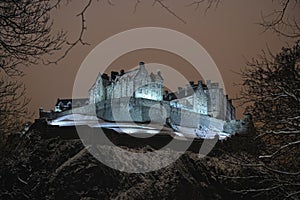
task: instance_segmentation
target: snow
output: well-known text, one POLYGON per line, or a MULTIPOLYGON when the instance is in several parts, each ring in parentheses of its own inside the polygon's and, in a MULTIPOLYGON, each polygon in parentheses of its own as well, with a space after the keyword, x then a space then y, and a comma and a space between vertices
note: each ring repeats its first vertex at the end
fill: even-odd
MULTIPOLYGON (((91 116, 79 114, 69 114, 71 115, 66 115, 55 119, 51 121, 48 121, 48 125, 64 127, 68 126, 85 125, 89 126, 93 128, 104 128, 111 129, 117 132, 122 133, 131 134, 142 133, 149 134, 154 135, 152 134, 157 134, 162 131, 169 131, 170 129, 158 124, 146 124, 126 123, 116 122, 118 123, 111 122, 107 122, 99 119, 95 116, 91 116)), ((178 129, 174 133, 177 138, 196 138, 209 139, 213 139, 217 137, 221 140, 225 139, 231 135, 221 131, 220 125, 216 125, 208 128, 202 128, 201 130, 193 128, 180 126, 175 127, 178 129)))

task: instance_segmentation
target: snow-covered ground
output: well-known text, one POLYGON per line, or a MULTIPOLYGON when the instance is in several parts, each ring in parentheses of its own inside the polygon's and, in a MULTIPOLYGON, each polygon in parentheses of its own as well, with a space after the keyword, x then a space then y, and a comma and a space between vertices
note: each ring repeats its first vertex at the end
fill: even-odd
MULTIPOLYGON (((63 127, 66 126, 87 125, 93 128, 104 128, 111 129, 117 132, 122 133, 133 134, 137 133, 156 134, 163 131, 169 132, 171 129, 158 124, 138 124, 133 122, 131 123, 111 122, 107 122, 99 119, 95 116, 91 116, 78 114, 69 114, 71 115, 66 115, 53 120, 48 122, 49 125, 54 125, 63 127)), ((226 139, 224 138, 230 137, 230 134, 222 132, 219 127, 215 126, 208 129, 200 129, 202 130, 187 127, 177 126, 177 130, 173 132, 177 137, 182 138, 196 138, 209 139, 213 139, 217 137, 221 140, 226 139)))

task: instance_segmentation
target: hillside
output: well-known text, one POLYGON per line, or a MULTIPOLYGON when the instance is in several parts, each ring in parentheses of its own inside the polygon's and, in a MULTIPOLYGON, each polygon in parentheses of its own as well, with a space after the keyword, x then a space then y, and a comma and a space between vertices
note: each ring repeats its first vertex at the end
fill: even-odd
MULTIPOLYGON (((133 174, 117 171, 106 166, 94 158, 84 147, 79 139, 70 136, 76 134, 75 130, 71 128, 67 129, 55 128, 50 131, 60 133, 53 137, 46 137, 45 133, 50 129, 43 124, 35 123, 25 136, 13 135, 9 137, 5 147, 1 147, 0 176, 1 181, 0 190, 0 199, 56 199, 251 199, 256 193, 238 191, 246 188, 258 185, 259 178, 255 179, 243 179, 238 177, 260 175, 259 170, 242 165, 240 161, 252 163, 256 155, 256 148, 250 136, 237 135, 226 141, 218 142, 212 152, 201 160, 198 156, 197 151, 201 145, 201 140, 194 141, 190 149, 185 153, 174 163, 160 170, 147 173, 139 173, 133 174), (64 131, 69 136, 65 138, 57 135, 64 135, 64 131)), ((129 137, 117 135, 117 133, 112 131, 108 133, 115 142, 128 141, 118 145, 137 152, 142 151, 153 151, 157 148, 151 144, 141 145, 129 137)), ((260 193, 256 199, 266 199, 265 193, 260 193)), ((161 136, 159 140, 163 143, 170 139, 161 136)), ((111 159, 121 159, 112 153, 111 159)), ((107 145, 101 148, 109 148, 107 145)))

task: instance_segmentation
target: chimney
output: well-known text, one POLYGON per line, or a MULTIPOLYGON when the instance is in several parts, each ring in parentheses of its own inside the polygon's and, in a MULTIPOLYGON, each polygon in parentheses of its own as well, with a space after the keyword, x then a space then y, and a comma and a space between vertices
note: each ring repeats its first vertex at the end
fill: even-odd
POLYGON ((163 80, 163 78, 160 70, 157 70, 157 75, 161 80, 162 82, 163 80))
POLYGON ((198 82, 198 86, 201 86, 201 88, 203 84, 202 80, 199 80, 198 82))
POLYGON ((206 80, 207 86, 209 88, 211 88, 211 80, 206 80))
POLYGON ((168 99, 168 94, 169 94, 168 90, 165 90, 163 95, 163 99, 166 100, 168 99))
POLYGON ((139 65, 140 69, 145 68, 145 63, 143 62, 139 62, 139 65))
POLYGON ((188 92, 191 87, 191 85, 190 84, 186 84, 185 91, 185 96, 189 95, 188 94, 188 92))
POLYGON ((115 71, 111 71, 111 80, 115 80, 118 75, 119 77, 119 73, 115 71))
POLYGON ((109 80, 109 76, 105 73, 104 72, 101 76, 102 79, 109 80))
POLYGON ((148 73, 148 72, 145 67, 145 63, 143 62, 139 62, 139 68, 140 74, 141 72, 144 76, 149 74, 148 73))
POLYGON ((120 76, 124 75, 125 73, 124 69, 121 69, 120 72, 120 76))
POLYGON ((198 85, 197 89, 203 91, 203 84, 202 80, 200 80, 198 81, 198 85))
POLYGON ((182 91, 182 87, 178 87, 178 92, 181 92, 182 91))
POLYGON ((39 110, 39 117, 42 118, 44 111, 43 107, 40 107, 39 110))

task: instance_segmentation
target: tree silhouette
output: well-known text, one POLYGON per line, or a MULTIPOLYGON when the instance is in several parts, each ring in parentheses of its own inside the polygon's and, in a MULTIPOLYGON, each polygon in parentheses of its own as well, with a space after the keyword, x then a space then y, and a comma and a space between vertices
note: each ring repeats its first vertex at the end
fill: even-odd
POLYGON ((4 0, 0 2, 0 132, 2 136, 15 131, 20 128, 25 120, 30 118, 31 116, 27 109, 27 105, 29 101, 25 96, 25 87, 23 83, 16 81, 13 77, 23 76, 23 71, 22 67, 34 64, 38 64, 42 56, 53 53, 54 51, 59 50, 65 39, 63 31, 53 34, 52 29, 52 22, 50 16, 50 11, 58 6, 60 1, 51 4, 48 0, 4 0))
MULTIPOLYGON (((300 47, 298 41, 293 47, 287 48, 282 48, 281 52, 274 56, 272 54, 269 59, 266 54, 263 54, 260 59, 256 59, 248 63, 248 66, 242 74, 243 80, 243 89, 241 93, 243 102, 246 103, 252 103, 245 109, 249 112, 253 114, 253 118, 262 137, 276 136, 282 138, 277 142, 280 142, 280 149, 274 152, 269 155, 261 156, 261 158, 273 158, 278 156, 290 147, 300 146, 300 87, 300 47), (296 138, 290 136, 297 136, 296 138)), ((277 147, 277 144, 272 145, 277 147)))
POLYGON ((29 99, 25 98, 25 88, 24 84, 14 80, 12 80, 8 77, 1 77, 0 80, 0 134, 1 136, 9 134, 13 130, 18 128, 22 125, 24 121, 30 118, 30 113, 27 108, 27 104, 29 103, 29 99))
POLYGON ((260 141, 259 149, 260 155, 256 163, 251 163, 251 166, 258 168, 261 174, 261 179, 255 188, 248 189, 239 189, 234 191, 247 193, 251 192, 258 196, 261 192, 268 193, 272 196, 282 198, 290 198, 295 197, 300 194, 296 189, 300 182, 299 160, 300 152, 300 56, 300 46, 298 41, 291 47, 283 48, 278 54, 274 55, 270 53, 266 54, 265 52, 257 59, 253 59, 241 73, 243 81, 240 100, 242 105, 246 105, 246 111, 252 114, 253 119, 257 132, 256 140, 260 141), (285 191, 279 193, 277 191, 285 191))
POLYGON ((4 70, 4 72, 10 76, 22 75, 21 67, 38 63, 41 57, 47 54, 49 55, 60 48, 65 40, 65 34, 62 32, 57 32, 55 35, 52 31, 52 22, 50 18, 50 11, 58 5, 58 0, 54 5, 45 0, 35 0, 31 1, 25 0, 5 0, 0 2, 0 49, 1 53, 0 58, 0 68, 4 70))

